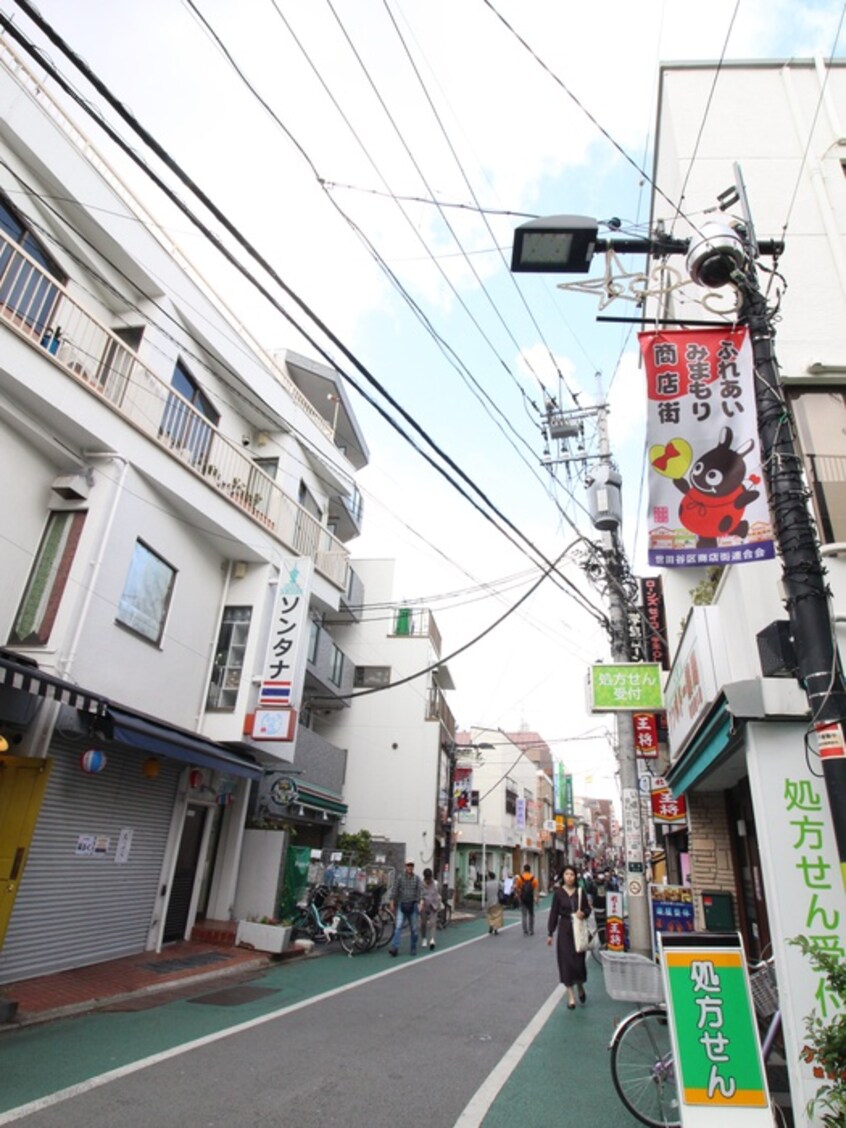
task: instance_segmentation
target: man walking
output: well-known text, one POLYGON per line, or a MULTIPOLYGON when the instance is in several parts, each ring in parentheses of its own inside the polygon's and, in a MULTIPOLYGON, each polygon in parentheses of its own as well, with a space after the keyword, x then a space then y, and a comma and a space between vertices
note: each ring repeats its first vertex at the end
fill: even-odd
POLYGON ((532 935, 534 931, 534 910, 538 895, 538 882, 532 873, 530 864, 526 863, 520 876, 516 878, 515 891, 521 911, 523 934, 532 935))
POLYGON ((404 872, 397 877, 391 895, 391 908, 396 916, 396 927, 388 950, 390 956, 394 957, 398 954, 404 922, 408 921, 411 938, 411 955, 416 955, 418 940, 417 921, 422 905, 424 893, 423 884, 420 877, 414 873, 415 862, 410 859, 405 862, 404 872))

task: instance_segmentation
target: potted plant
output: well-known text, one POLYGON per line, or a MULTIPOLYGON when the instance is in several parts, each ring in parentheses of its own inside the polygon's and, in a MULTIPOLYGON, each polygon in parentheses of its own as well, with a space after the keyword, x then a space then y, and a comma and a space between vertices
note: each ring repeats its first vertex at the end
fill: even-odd
POLYGON ((808 958, 815 970, 824 975, 826 988, 833 1001, 832 1014, 826 1021, 814 1011, 806 1018, 806 1044, 803 1050, 803 1059, 812 1066, 814 1073, 822 1082, 816 1095, 807 1108, 808 1116, 819 1115, 826 1128, 841 1128, 846 1122, 846 959, 834 950, 820 947, 802 935, 792 940, 808 958))
POLYGON ((265 916, 249 916, 244 920, 239 921, 236 936, 236 945, 273 953, 280 954, 289 948, 291 934, 291 923, 288 919, 265 916))

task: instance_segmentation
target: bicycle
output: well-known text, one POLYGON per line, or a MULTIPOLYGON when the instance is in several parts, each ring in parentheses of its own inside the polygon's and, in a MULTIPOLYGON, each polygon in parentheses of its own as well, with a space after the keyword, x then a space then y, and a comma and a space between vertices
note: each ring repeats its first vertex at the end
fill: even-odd
POLYGON ((382 900, 386 890, 384 885, 380 885, 373 888, 369 893, 349 892, 348 901, 353 909, 365 913, 373 926, 375 935, 374 940, 374 947, 378 949, 384 947, 389 943, 395 927, 395 915, 382 900))
MULTIPOLYGON (((660 967, 651 960, 633 953, 605 953, 602 961, 606 990, 612 998, 640 1003, 640 1008, 623 1018, 614 1030, 610 1044, 612 1081, 620 1100, 634 1117, 650 1128, 680 1128, 677 1080, 660 967)), ((770 958, 750 967, 750 984, 757 1017, 768 1024, 761 1044, 764 1062, 768 1060, 781 1028, 773 962, 770 958)))
POLYGON ((437 929, 442 930, 448 927, 452 920, 452 906, 446 901, 442 901, 441 907, 438 911, 437 924, 437 929))
POLYGON ((292 924, 292 939, 305 938, 318 943, 326 943, 337 940, 345 952, 351 956, 371 950, 375 943, 375 932, 372 922, 366 914, 357 910, 344 910, 339 903, 328 900, 329 890, 325 885, 318 885, 308 894, 306 901, 297 904, 298 913, 292 924))

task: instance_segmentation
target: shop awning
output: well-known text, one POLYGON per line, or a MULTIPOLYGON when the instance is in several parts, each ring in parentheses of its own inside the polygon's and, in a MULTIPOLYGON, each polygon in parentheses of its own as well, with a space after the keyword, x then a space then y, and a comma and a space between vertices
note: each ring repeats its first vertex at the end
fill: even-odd
POLYGON ((135 749, 248 779, 259 780, 264 773, 263 767, 240 756, 226 748, 197 734, 168 725, 142 715, 110 704, 105 717, 112 722, 110 739, 135 749))
POLYGON ((312 784, 304 783, 297 780, 297 795, 294 802, 304 806, 339 815, 346 815, 348 811, 348 806, 342 802, 340 796, 316 787, 312 784))
POLYGON ((77 710, 88 726, 108 740, 114 740, 130 748, 227 773, 233 776, 257 780, 265 773, 262 766, 227 747, 191 732, 113 704, 107 698, 40 670, 32 660, 8 650, 0 650, 0 685, 58 702, 77 710))

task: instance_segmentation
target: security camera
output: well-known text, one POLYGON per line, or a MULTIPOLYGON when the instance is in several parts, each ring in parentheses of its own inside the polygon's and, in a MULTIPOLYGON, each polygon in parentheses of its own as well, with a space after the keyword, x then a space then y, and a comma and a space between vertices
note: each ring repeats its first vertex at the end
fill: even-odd
POLYGON ((242 446, 246 447, 250 446, 252 440, 250 435, 242 435, 242 446))
POLYGON ((687 269, 693 281, 699 285, 710 288, 721 288, 729 282, 733 273, 743 265, 746 253, 743 243, 737 231, 730 227, 714 221, 710 221, 703 224, 692 240, 687 255, 687 269))

